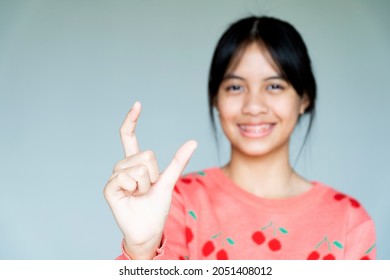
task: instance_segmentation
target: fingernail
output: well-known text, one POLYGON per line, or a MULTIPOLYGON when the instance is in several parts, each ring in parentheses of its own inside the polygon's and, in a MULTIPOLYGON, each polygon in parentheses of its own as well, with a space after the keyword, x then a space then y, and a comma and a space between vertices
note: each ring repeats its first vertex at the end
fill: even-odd
POLYGON ((140 102, 139 101, 135 101, 132 108, 134 108, 140 105, 140 102))

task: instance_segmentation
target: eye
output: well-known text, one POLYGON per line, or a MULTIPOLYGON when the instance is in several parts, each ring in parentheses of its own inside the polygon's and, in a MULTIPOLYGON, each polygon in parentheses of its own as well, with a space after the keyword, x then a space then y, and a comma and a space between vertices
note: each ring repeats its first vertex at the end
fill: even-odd
POLYGON ((283 90, 285 88, 282 85, 278 84, 271 84, 267 86, 267 90, 274 91, 274 92, 283 90))
POLYGON ((242 88, 244 87, 236 84, 232 84, 234 85, 230 85, 226 87, 226 91, 232 93, 237 93, 242 92, 244 88, 242 88))

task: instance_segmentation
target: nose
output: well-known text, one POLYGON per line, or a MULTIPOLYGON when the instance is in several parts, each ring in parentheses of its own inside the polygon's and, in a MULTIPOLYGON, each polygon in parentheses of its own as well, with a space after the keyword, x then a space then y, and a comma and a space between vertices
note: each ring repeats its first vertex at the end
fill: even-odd
POLYGON ((243 106, 242 110, 244 114, 257 115, 267 113, 269 109, 264 94, 260 92, 254 93, 255 92, 251 92, 246 95, 243 106))

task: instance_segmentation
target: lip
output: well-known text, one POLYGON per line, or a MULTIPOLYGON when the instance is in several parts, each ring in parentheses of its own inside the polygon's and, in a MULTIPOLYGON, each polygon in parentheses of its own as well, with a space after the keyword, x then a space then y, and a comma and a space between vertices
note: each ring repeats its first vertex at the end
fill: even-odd
POLYGON ((238 124, 238 127, 240 132, 242 136, 252 138, 262 138, 267 136, 272 133, 273 130, 276 124, 274 123, 259 123, 255 124, 251 123, 253 124, 238 124))

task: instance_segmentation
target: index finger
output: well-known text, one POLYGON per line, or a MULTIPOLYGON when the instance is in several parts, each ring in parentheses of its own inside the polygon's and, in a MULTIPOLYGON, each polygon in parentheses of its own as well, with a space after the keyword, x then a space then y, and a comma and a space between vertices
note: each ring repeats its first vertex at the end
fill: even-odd
POLYGON ((120 134, 122 143, 124 150, 125 156, 128 157, 135 154, 139 152, 139 148, 135 133, 136 124, 141 111, 141 103, 137 101, 136 101, 131 109, 128 113, 120 129, 120 134))

